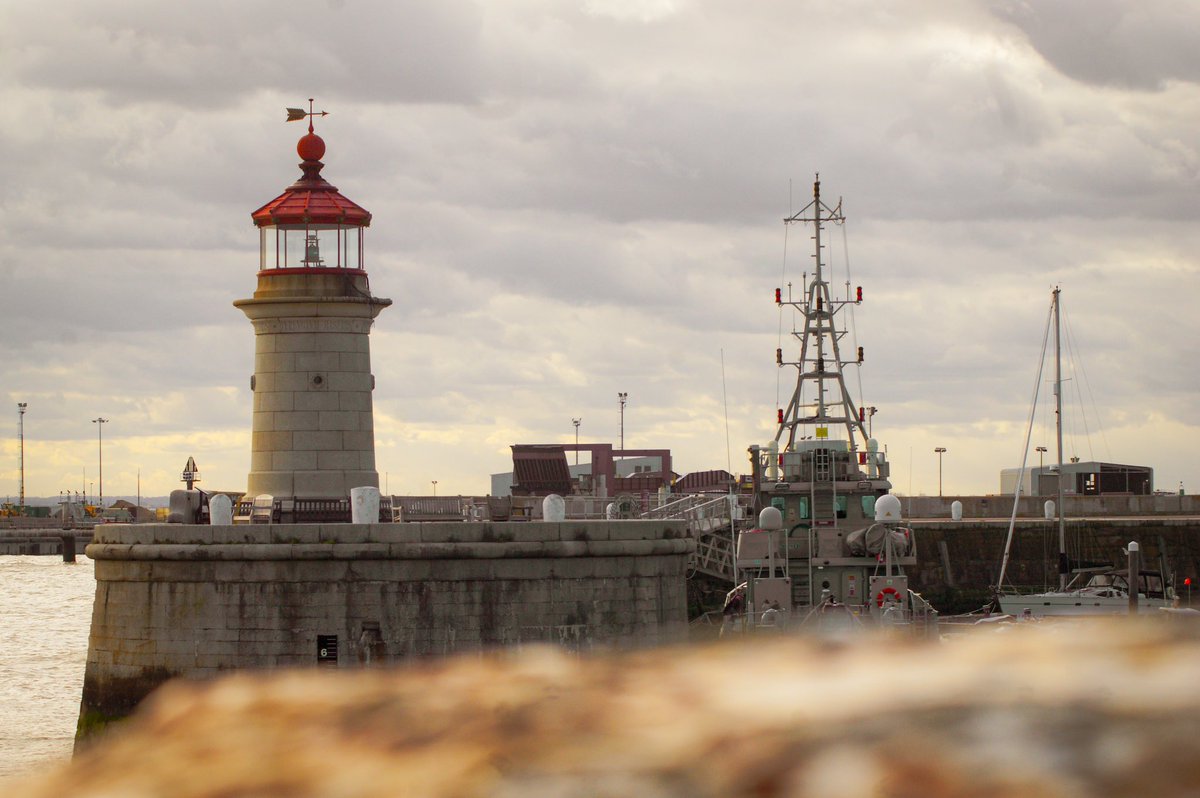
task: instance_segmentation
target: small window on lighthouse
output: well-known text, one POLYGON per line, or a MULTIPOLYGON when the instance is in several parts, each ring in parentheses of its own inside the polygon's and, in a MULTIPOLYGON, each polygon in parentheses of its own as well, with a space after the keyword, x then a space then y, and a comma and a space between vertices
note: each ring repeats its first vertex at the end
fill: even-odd
POLYGON ((362 270, 362 229, 356 226, 323 225, 293 226, 263 226, 260 239, 260 257, 261 269, 345 269, 362 270))
POLYGON ((358 263, 348 263, 350 257, 357 259, 358 252, 350 252, 345 243, 347 230, 336 225, 314 225, 284 228, 281 244, 282 250, 278 259, 281 268, 306 269, 359 268, 358 263))

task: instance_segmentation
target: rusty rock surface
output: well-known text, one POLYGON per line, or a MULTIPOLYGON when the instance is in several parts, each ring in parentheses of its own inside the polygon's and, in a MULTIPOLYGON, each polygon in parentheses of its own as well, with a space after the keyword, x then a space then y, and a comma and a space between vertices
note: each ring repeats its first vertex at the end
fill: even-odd
POLYGON ((327 672, 313 670, 235 675, 212 683, 171 682, 150 698, 127 724, 57 772, 13 786, 13 798, 53 796, 335 796, 660 797, 731 796, 1126 796, 1199 794, 1200 773, 1200 637, 1187 626, 1091 621, 1081 624, 1033 624, 973 631, 936 644, 872 638, 841 642, 774 638, 580 658, 548 647, 485 657, 460 657, 403 669, 327 672))

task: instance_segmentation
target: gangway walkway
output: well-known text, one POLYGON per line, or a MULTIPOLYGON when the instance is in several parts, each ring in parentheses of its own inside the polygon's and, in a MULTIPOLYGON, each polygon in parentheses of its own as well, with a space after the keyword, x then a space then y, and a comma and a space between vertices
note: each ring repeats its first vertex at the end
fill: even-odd
POLYGON ((701 494, 677 497, 640 515, 643 519, 677 519, 686 521, 689 536, 696 541, 696 550, 689 565, 692 570, 727 581, 732 586, 736 577, 733 557, 736 532, 750 515, 749 508, 752 497, 736 494, 716 496, 701 494))

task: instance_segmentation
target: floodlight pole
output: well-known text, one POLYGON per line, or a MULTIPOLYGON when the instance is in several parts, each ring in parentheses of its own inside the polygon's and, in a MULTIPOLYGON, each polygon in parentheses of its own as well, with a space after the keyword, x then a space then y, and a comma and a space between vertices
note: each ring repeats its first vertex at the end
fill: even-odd
POLYGON ((98 425, 98 444, 99 466, 99 506, 103 511, 103 463, 102 440, 102 431, 104 423, 108 423, 108 419, 100 417, 91 420, 98 425))
POLYGON ((624 449, 624 413, 628 395, 628 392, 619 392, 618 395, 620 406, 620 447, 623 453, 624 449))
POLYGON ((23 425, 23 417, 26 411, 27 403, 22 402, 18 404, 19 421, 20 465, 20 496, 19 500, 20 504, 21 512, 24 512, 25 502, 24 450, 23 425))
POLYGON ((578 447, 579 443, 579 429, 581 422, 581 418, 571 418, 575 429, 575 444, 576 448, 575 452, 576 456, 576 466, 579 466, 579 451, 578 447))
POLYGON ((936 447, 934 451, 938 454, 939 472, 939 488, 938 495, 940 499, 943 495, 942 486, 942 458, 945 452, 948 451, 946 447, 936 447))
MULTIPOLYGON (((1039 454, 1038 484, 1039 490, 1037 495, 1041 495, 1041 480, 1043 476, 1044 464, 1044 454, 1048 451, 1046 446, 1038 446, 1034 448, 1039 454)), ((1031 487, 1032 485, 1032 479, 1031 481, 1031 487)))

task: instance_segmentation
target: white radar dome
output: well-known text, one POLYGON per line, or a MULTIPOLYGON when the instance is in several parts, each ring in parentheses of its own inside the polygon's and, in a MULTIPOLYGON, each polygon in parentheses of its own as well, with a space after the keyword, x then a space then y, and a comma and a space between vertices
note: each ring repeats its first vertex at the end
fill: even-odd
POLYGON ((778 530, 782 528, 783 524, 782 514, 779 509, 773 506, 763 508, 759 515, 759 528, 765 530, 778 530))
POLYGON ((875 505, 875 520, 878 522, 889 522, 900 521, 902 517, 901 512, 901 503, 898 498, 891 494, 887 494, 877 499, 875 505))

